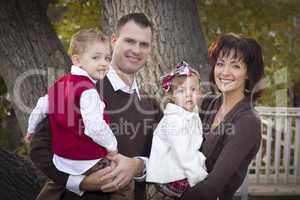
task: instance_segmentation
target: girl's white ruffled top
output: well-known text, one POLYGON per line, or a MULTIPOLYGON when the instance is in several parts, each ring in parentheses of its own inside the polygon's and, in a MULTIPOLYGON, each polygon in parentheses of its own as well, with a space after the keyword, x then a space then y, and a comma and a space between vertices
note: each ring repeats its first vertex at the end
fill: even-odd
POLYGON ((147 173, 146 182, 163 183, 167 183, 187 178, 188 182, 191 187, 206 178, 207 174, 205 163, 206 158, 199 150, 201 146, 203 139, 202 124, 198 112, 191 112, 187 111, 181 107, 171 103, 168 103, 164 112, 164 117, 162 118, 154 132, 153 137, 152 146, 147 173))

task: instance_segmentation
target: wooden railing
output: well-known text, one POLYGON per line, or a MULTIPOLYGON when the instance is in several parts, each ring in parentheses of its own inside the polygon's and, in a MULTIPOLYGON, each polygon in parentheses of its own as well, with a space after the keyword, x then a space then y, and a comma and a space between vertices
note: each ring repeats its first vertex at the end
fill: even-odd
POLYGON ((262 121, 262 144, 255 158, 250 165, 247 177, 242 185, 237 192, 236 195, 241 197, 240 200, 248 200, 248 189, 249 184, 273 184, 277 185, 282 184, 300 184, 300 108, 272 107, 255 107, 261 117, 262 121))
POLYGON ((269 107, 256 107, 256 109, 259 113, 263 122, 262 125, 262 145, 255 159, 250 166, 248 177, 252 181, 259 183, 270 183, 274 184, 283 183, 300 184, 300 108, 295 108, 277 107, 273 108, 269 107))

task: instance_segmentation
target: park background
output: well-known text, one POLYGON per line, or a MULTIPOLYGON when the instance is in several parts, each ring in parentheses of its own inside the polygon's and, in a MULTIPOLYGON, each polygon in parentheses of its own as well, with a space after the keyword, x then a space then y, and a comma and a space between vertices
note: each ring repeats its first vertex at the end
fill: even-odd
MULTIPOLYGON (((70 62, 66 54, 71 35, 82 28, 97 27, 108 34, 112 33, 116 20, 121 16, 131 11, 143 11, 153 20, 156 33, 155 49, 152 57, 147 63, 147 70, 139 74, 139 81, 142 87, 157 98, 161 97, 162 91, 159 87, 159 76, 168 71, 180 60, 185 59, 198 69, 206 81, 209 69, 206 58, 208 45, 220 35, 231 32, 247 34, 255 38, 262 45, 265 65, 265 75, 264 82, 265 94, 256 105, 267 107, 300 107, 300 0, 154 0, 107 1, 89 0, 30 0, 26 1, 16 0, 7 1, 1 0, 0 5, 0 120, 1 124, 0 129, 1 168, 0 172, 4 172, 14 162, 19 162, 19 157, 13 157, 16 155, 28 159, 28 148, 22 141, 22 136, 26 129, 26 121, 30 110, 36 102, 38 97, 45 93, 47 86, 60 74, 69 70, 70 62), (30 109, 25 112, 17 106, 13 93, 19 77, 31 70, 47 70, 47 74, 43 73, 33 76, 21 83, 20 97, 30 109)), ((44 180, 33 176, 31 180, 31 195, 18 195, 18 199, 30 199, 36 192, 44 180)), ((18 187, 16 182, 15 186, 8 187, 4 179, 0 179, 0 194, 12 192, 11 187, 18 187)), ((296 124, 292 121, 293 133, 296 134, 296 124)), ((14 190, 16 194, 21 193, 16 189, 14 190)), ((295 140, 295 136, 290 136, 295 140)))

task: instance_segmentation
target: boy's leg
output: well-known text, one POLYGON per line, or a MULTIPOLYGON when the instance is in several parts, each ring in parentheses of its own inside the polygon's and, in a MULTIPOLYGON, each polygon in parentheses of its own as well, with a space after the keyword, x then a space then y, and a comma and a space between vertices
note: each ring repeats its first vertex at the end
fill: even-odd
POLYGON ((90 175, 92 173, 105 168, 106 167, 110 165, 111 161, 105 158, 104 158, 100 160, 96 163, 96 164, 84 173, 84 175, 90 175))
POLYGON ((37 197, 36 196, 36 200, 60 200, 62 196, 65 191, 65 187, 62 186, 54 183, 52 180, 48 180, 41 190, 37 197))

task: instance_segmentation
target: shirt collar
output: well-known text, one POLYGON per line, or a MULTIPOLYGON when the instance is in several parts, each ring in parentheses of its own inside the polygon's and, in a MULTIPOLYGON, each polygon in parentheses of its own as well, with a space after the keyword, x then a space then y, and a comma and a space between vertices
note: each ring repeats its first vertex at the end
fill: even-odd
POLYGON ((72 65, 71 70, 71 74, 74 75, 86 76, 87 77, 88 77, 95 85, 97 81, 91 78, 86 71, 75 65, 72 65))
POLYGON ((133 94, 135 91, 139 99, 141 99, 138 86, 136 79, 135 78, 131 87, 130 87, 126 84, 125 83, 119 76, 116 72, 114 68, 110 65, 109 70, 106 76, 107 76, 113 87, 114 91, 120 90, 129 94, 133 94))
POLYGON ((191 118, 195 116, 198 116, 198 109, 196 106, 192 112, 188 111, 181 107, 177 105, 172 103, 168 103, 166 106, 165 111, 164 109, 164 114, 177 114, 184 117, 191 118))

